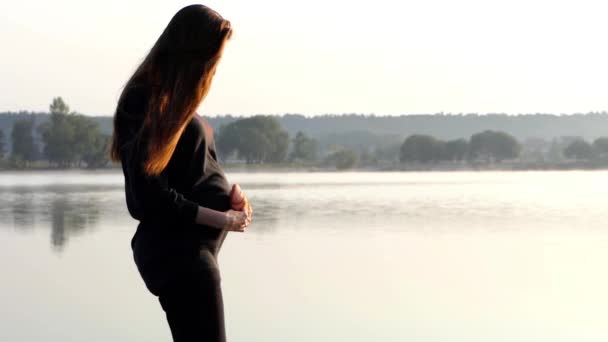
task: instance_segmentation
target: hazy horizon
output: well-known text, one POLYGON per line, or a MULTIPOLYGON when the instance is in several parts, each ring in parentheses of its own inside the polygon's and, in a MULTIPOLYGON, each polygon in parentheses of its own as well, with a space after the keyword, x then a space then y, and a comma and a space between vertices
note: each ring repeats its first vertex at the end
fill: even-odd
MULTIPOLYGON (((257 1, 203 1, 231 21, 235 30, 208 97, 199 110, 202 115, 301 114, 307 116, 322 114, 374 114, 378 116, 411 114, 460 113, 543 113, 566 114, 608 110, 605 81, 608 77, 608 49, 601 43, 608 24, 603 18, 605 4, 591 1, 564 4, 544 0, 500 2, 470 0, 454 3, 446 0, 393 2, 386 0, 371 3, 359 1, 310 1, 305 3, 265 0, 257 1)), ((46 111, 53 97, 62 96, 72 109, 88 115, 112 115, 115 101, 124 83, 176 11, 192 2, 176 1, 163 3, 106 1, 102 3, 59 0, 47 3, 13 2, 0 4, 0 43, 7 46, 0 69, 4 91, 0 103, 0 111, 46 111)))

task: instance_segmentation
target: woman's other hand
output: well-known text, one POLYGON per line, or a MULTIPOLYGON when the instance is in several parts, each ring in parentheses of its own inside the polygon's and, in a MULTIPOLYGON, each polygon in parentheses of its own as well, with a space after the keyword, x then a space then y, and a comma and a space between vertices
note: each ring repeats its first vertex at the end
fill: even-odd
POLYGON ((251 217, 253 212, 250 203, 248 199, 244 194, 238 184, 233 184, 230 195, 231 203, 231 209, 239 211, 244 211, 247 215, 249 220, 251 221, 251 217))
POLYGON ((252 216, 253 211, 250 205, 250 203, 247 197, 244 197, 244 204, 243 209, 247 215, 247 216, 250 222, 252 218, 252 216))
POLYGON ((233 184, 231 190, 230 194, 231 208, 234 210, 242 210, 244 205, 244 195, 239 185, 237 184, 233 184))

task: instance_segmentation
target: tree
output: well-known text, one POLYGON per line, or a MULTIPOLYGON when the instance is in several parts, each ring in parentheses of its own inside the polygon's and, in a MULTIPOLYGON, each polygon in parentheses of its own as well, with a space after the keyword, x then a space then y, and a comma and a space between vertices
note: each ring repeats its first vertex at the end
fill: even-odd
POLYGON ((237 148, 239 155, 245 158, 248 164, 256 162, 263 162, 269 160, 268 156, 272 149, 272 141, 263 131, 254 127, 242 127, 239 139, 239 144, 237 148))
POLYGON ((38 129, 45 144, 43 152, 49 162, 53 163, 61 167, 68 167, 75 163, 79 165, 84 162, 90 167, 96 167, 105 165, 108 160, 103 158, 101 150, 105 149, 106 139, 100 131, 98 123, 94 120, 83 115, 73 112, 69 113, 69 108, 65 102, 59 97, 54 99, 49 108, 51 112, 49 121, 39 126, 38 129))
POLYGON ((589 143, 582 139, 577 139, 570 143, 564 150, 564 155, 568 158, 572 158, 578 160, 587 160, 593 158, 593 148, 589 143))
POLYGON ((96 163, 103 163, 103 160, 98 160, 101 156, 98 154, 105 148, 106 140, 105 136, 101 134, 99 127, 97 122, 83 115, 72 113, 74 114, 68 116, 68 122, 72 125, 74 130, 73 141, 73 153, 79 162, 84 161, 90 168, 89 162, 96 163))
POLYGON ((334 152, 330 154, 325 158, 325 162, 335 166, 339 170, 343 170, 351 168, 355 166, 358 162, 358 157, 355 151, 349 148, 344 148, 334 152))
POLYGON ((453 140, 448 141, 444 144, 443 155, 442 159, 452 161, 460 161, 466 159, 468 152, 469 148, 469 144, 467 140, 463 139, 459 139, 453 140))
POLYGON ((286 157, 289 144, 289 135, 280 125, 278 120, 274 117, 269 115, 258 115, 251 117, 237 120, 226 125, 221 126, 217 141, 218 150, 221 154, 226 155, 236 151, 240 157, 245 159, 247 163, 282 162, 286 157))
POLYGON ((4 159, 5 155, 5 138, 4 131, 0 129, 0 160, 3 159, 4 159))
POLYGON ((84 152, 82 159, 86 163, 88 168, 97 168, 105 166, 109 162, 108 153, 109 146, 110 142, 110 135, 98 134, 94 136, 94 140, 87 151, 84 152))
POLYGON ((76 132, 73 123, 69 117, 71 115, 58 112, 51 112, 50 120, 40 125, 38 128, 44 144, 43 154, 45 155, 49 162, 54 163, 61 167, 65 167, 69 166, 77 160, 77 151, 79 147, 75 145, 76 140, 75 138, 76 132))
POLYGON ((426 163, 426 162, 437 161, 441 159, 442 151, 442 142, 431 136, 414 134, 407 137, 401 146, 400 151, 400 162, 410 162, 414 161, 426 163))
POLYGON ((67 115, 70 111, 69 112, 69 107, 64 101, 61 97, 57 97, 53 99, 51 105, 50 103, 49 109, 51 114, 60 114, 67 115))
POLYGON ((379 160, 396 161, 400 158, 400 153, 401 143, 392 143, 382 146, 376 146, 374 153, 376 158, 379 160))
POLYGON ((594 140, 594 141, 592 146, 595 154, 596 154, 598 158, 604 159, 608 159, 608 137, 601 137, 594 140))
POLYGON ((375 153, 371 152, 371 148, 367 148, 369 149, 364 149, 360 152, 359 157, 359 163, 362 165, 377 165, 379 161, 377 156, 375 153))
POLYGON ((290 155, 289 160, 297 160, 299 159, 307 161, 314 161, 317 157, 317 151, 318 145, 316 140, 309 137, 301 131, 297 131, 295 138, 292 139, 293 149, 290 155))
POLYGON ((481 160, 500 162, 506 159, 512 159, 518 157, 522 147, 514 137, 504 132, 487 130, 473 135, 472 134, 470 141, 469 155, 471 159, 483 159, 481 160))
POLYGON ((274 128, 270 138, 273 144, 273 147, 269 156, 268 161, 275 163, 281 162, 285 160, 287 156, 287 152, 289 145, 289 136, 287 131, 281 129, 278 121, 276 121, 277 127, 275 132, 274 128))
POLYGON ((34 143, 33 134, 34 118, 30 119, 22 119, 15 121, 13 127, 11 135, 12 143, 12 156, 13 162, 16 166, 23 167, 27 166, 27 164, 35 159, 36 153, 36 147, 34 143))

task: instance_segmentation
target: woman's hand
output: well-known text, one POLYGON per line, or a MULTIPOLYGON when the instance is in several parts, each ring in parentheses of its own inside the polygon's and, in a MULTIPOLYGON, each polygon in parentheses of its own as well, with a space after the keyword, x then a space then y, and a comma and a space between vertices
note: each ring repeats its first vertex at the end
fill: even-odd
POLYGON ((245 211, 249 220, 250 222, 253 211, 250 204, 248 198, 244 194, 240 188, 239 184, 233 184, 230 195, 231 205, 232 210, 245 211))
POLYGON ((244 232, 246 227, 249 225, 250 221, 248 216, 245 211, 239 211, 231 209, 225 212, 225 223, 222 229, 232 231, 244 232))

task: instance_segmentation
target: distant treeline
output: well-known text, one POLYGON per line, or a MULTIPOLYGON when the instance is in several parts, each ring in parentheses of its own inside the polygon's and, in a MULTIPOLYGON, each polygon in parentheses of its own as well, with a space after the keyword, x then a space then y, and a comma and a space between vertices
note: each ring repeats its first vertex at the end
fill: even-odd
MULTIPOLYGON (((294 136, 300 131, 318 140, 321 147, 337 142, 349 141, 350 145, 358 144, 364 146, 375 145, 387 140, 402 142, 405 137, 414 134, 430 135, 443 140, 449 140, 469 137, 473 134, 487 130, 498 130, 506 132, 521 141, 539 138, 547 140, 563 136, 576 136, 589 140, 608 135, 608 112, 590 112, 583 114, 564 115, 544 114, 526 114, 516 115, 494 114, 431 114, 388 116, 381 116, 358 114, 331 114, 309 117, 298 114, 287 114, 274 116, 290 136, 294 136)), ((15 120, 24 116, 33 115, 38 123, 48 120, 48 113, 18 112, 0 113, 0 130, 9 131, 15 120)), ((216 131, 223 125, 236 121, 243 117, 230 115, 205 116, 216 131)), ((112 128, 112 112, 105 116, 89 116, 98 122, 101 132, 110 135, 112 128)))
MULTIPOLYGON (((605 162, 608 144, 608 112, 562 116, 542 114, 518 115, 488 114, 444 115, 380 116, 351 114, 308 117, 292 114, 239 117, 231 116, 206 117, 215 129, 219 158, 223 163, 280 164, 339 168, 343 169, 355 167, 389 168, 412 164, 432 165, 449 163, 479 165, 497 164, 506 160, 529 165, 556 165, 562 163, 582 163, 592 161, 596 164, 605 162)), ((59 97, 52 100, 48 113, 21 112, 17 113, 0 113, 0 160, 3 167, 16 168, 39 167, 82 167, 95 168, 112 166, 107 157, 107 150, 112 127, 112 117, 94 117, 72 112, 64 101, 59 97)))
POLYGON ((596 139, 591 143, 581 138, 571 137, 562 137, 558 139, 554 139, 550 142, 539 140, 522 145, 516 138, 504 132, 487 130, 472 135, 469 139, 459 139, 443 141, 428 135, 412 135, 406 138, 400 149, 400 163, 407 163, 468 162, 479 165, 500 163, 506 160, 515 161, 522 163, 545 163, 554 165, 565 162, 572 163, 588 162, 593 161, 597 165, 608 165, 608 137, 601 137, 596 139))
POLYGON ((47 120, 42 121, 36 120, 40 115, 23 115, 14 121, 10 133, 10 150, 7 147, 4 130, 0 130, 0 157, 3 161, 3 166, 13 168, 24 168, 40 166, 65 168, 70 167, 82 167, 95 168, 107 166, 108 161, 107 150, 111 135, 102 133, 96 120, 81 114, 71 111, 62 98, 58 97, 53 100, 49 108, 51 114, 46 114, 47 120))

